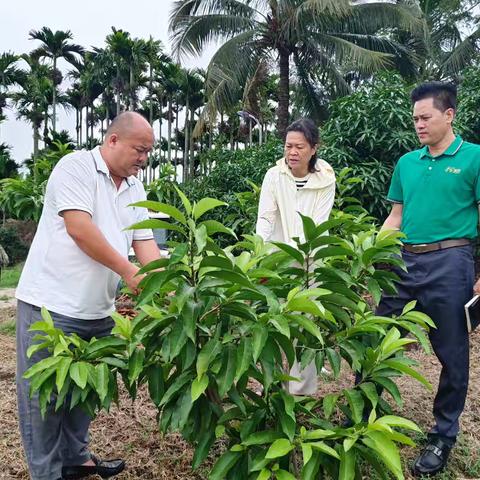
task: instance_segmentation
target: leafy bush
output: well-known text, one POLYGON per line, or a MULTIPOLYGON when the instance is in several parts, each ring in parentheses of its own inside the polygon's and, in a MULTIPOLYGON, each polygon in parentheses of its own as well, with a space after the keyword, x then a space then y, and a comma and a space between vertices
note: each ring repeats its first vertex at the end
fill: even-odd
POLYGON ((5 250, 9 259, 9 263, 13 265, 17 263, 26 259, 28 252, 28 247, 22 240, 17 229, 13 226, 5 226, 0 227, 0 245, 2 245, 5 250))
POLYGON ((53 168, 62 157, 72 151, 69 144, 65 145, 54 141, 54 148, 44 150, 42 156, 34 162, 26 162, 30 172, 25 178, 8 178, 0 180, 0 207, 9 217, 24 220, 33 220, 38 222, 43 206, 43 201, 47 182, 53 168))
MULTIPOLYGON (((43 413, 55 392, 56 409, 66 402, 71 407, 79 404, 92 415, 119 399, 117 382, 122 379, 132 399, 141 385, 147 385, 151 399, 158 409, 160 431, 178 431, 195 446, 193 468, 198 468, 217 439, 223 438, 226 448, 211 470, 209 479, 294 479, 300 475, 307 480, 317 478, 359 479, 365 462, 385 478, 390 471, 398 480, 403 478, 397 443, 414 444, 404 431, 419 429, 412 421, 393 415, 389 403, 376 393, 381 385, 398 404, 402 399, 392 377, 407 374, 430 386, 411 366, 415 363, 400 354, 405 346, 415 340, 400 337, 399 329, 410 331, 424 345, 428 345, 423 329, 433 325, 430 319, 409 304, 398 318, 376 317, 363 297, 368 293, 377 301, 382 290, 394 291, 395 274, 374 268, 377 261, 399 264, 399 232, 375 232, 365 215, 336 210, 333 219, 317 226, 307 217, 303 218, 306 241, 293 247, 282 243, 265 244, 260 237, 249 235, 234 248, 221 249, 211 237, 218 232, 233 234, 220 223, 205 219, 204 215, 224 202, 206 198, 192 204, 181 192, 182 208, 148 201, 137 204, 170 215, 176 222, 170 226, 182 237, 172 250, 170 258, 158 260, 143 268, 142 292, 138 298, 139 314, 131 321, 116 314, 112 336, 86 342, 75 335, 67 336, 55 328, 45 308, 42 321, 32 326, 39 343, 29 349, 28 355, 47 347, 52 355, 31 367, 24 376, 31 379, 31 392, 38 391, 43 413), (346 389, 332 380, 332 390, 322 398, 294 397, 284 390, 283 382, 293 379, 286 373, 284 362, 290 367, 296 359, 304 365, 314 361, 319 371, 327 363, 336 380, 344 367, 362 374, 361 382, 346 389), (375 333, 369 346, 361 341, 365 334, 375 333), (352 421, 353 427, 341 426, 345 416, 352 421), (371 411, 367 422, 363 417, 364 411, 371 411), (257 393, 254 382, 261 385, 261 393, 257 393)), ((160 220, 147 220, 132 228, 163 227, 160 220)))

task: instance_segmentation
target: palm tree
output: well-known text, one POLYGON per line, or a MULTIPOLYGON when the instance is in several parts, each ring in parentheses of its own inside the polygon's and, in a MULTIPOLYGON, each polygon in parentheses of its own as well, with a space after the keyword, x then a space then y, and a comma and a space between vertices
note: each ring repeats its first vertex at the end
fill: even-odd
POLYGON ((39 63, 38 58, 27 55, 22 55, 22 59, 28 64, 30 70, 23 72, 23 78, 21 82, 21 89, 17 92, 12 93, 11 97, 17 109, 17 118, 23 119, 32 124, 33 130, 33 157, 37 158, 39 149, 40 131, 42 122, 48 122, 48 108, 52 97, 53 85, 51 78, 52 76, 52 68, 48 66, 39 63))
POLYGON ((5 118, 3 110, 7 105, 7 100, 9 96, 8 90, 11 85, 20 84, 23 78, 23 72, 17 65, 17 61, 19 60, 19 56, 9 52, 5 52, 0 55, 0 122, 4 120, 5 118))
POLYGON ((40 58, 46 57, 52 59, 53 65, 52 75, 53 91, 53 97, 52 130, 56 131, 56 116, 57 92, 56 90, 58 82, 56 81, 57 71, 57 60, 62 57, 68 62, 75 66, 78 61, 77 55, 83 55, 84 51, 83 47, 69 42, 73 37, 72 33, 69 30, 65 31, 59 31, 53 32, 49 27, 44 27, 38 31, 34 30, 30 31, 30 39, 38 40, 42 42, 41 46, 36 49, 32 54, 36 55, 40 58))
POLYGON ((167 101, 167 143, 168 147, 167 154, 167 159, 170 164, 171 162, 172 140, 172 123, 174 119, 173 110, 173 103, 174 99, 177 94, 180 87, 181 77, 181 69, 179 65, 173 62, 167 62, 160 65, 160 74, 158 80, 167 101))
POLYGON ((271 1, 229 0, 206 1, 198 0, 182 0, 176 2, 170 17, 170 26, 173 42, 173 50, 177 55, 188 54, 198 55, 212 39, 222 43, 208 66, 207 87, 208 107, 213 113, 238 101, 238 91, 251 84, 261 62, 275 62, 279 72, 277 121, 278 132, 283 135, 289 120, 289 107, 291 64, 293 59, 299 81, 306 93, 311 94, 315 92, 315 83, 321 83, 337 94, 349 92, 349 86, 344 77, 342 67, 354 64, 358 71, 370 75, 379 69, 392 65, 394 59, 401 51, 406 61, 413 62, 406 48, 378 32, 393 27, 420 33, 424 24, 413 12, 413 7, 385 2, 352 4, 349 0, 283 0, 271 1))
POLYGON ((11 156, 11 147, 4 143, 0 143, 0 179, 12 177, 16 176, 18 172, 18 166, 11 156))
MULTIPOLYGON (((474 62, 480 51, 480 27, 478 22, 479 18, 473 14, 480 5, 480 0, 416 0, 424 16, 427 26, 427 36, 424 44, 416 45, 419 54, 423 59, 420 74, 422 78, 433 78, 444 79, 457 75, 466 67, 474 62)), ((399 4, 411 4, 412 0, 397 0, 399 4)), ((410 41, 412 39, 404 36, 400 41, 410 41)))

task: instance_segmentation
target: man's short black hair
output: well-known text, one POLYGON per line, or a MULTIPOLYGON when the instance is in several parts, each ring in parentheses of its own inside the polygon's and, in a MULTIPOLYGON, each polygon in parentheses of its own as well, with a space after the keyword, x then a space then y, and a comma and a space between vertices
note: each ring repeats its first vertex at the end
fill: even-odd
POLYGON ((432 98, 435 108, 443 112, 450 108, 456 110, 457 98, 457 88, 453 83, 449 83, 437 81, 432 81, 418 85, 411 93, 411 100, 413 105, 418 101, 428 98, 432 98))

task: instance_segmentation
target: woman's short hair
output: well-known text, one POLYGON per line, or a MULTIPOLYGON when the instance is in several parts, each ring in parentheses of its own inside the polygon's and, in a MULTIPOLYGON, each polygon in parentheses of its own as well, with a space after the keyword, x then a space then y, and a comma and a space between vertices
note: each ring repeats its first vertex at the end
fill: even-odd
MULTIPOLYGON (((314 121, 309 118, 300 118, 290 124, 285 132, 286 134, 289 132, 297 132, 302 133, 305 138, 310 146, 310 147, 315 148, 320 140, 320 136, 318 132, 318 127, 316 126, 314 121)), ((316 150, 312 157, 308 163, 308 171, 311 173, 316 172, 315 165, 317 162, 317 153, 316 150)))

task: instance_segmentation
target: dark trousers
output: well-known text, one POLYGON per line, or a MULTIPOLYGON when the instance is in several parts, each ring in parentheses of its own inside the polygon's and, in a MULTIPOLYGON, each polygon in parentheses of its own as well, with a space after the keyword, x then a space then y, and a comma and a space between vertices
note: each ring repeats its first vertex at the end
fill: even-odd
MULTIPOLYGON (((39 351, 30 358, 26 357, 26 351, 32 344, 37 343, 33 339, 37 332, 29 331, 30 326, 34 323, 42 320, 39 308, 18 300, 17 311, 17 399, 20 430, 30 474, 31 480, 55 480, 61 477, 62 466, 81 465, 91 458, 88 449, 88 430, 91 419, 84 411, 77 407, 71 410, 67 407, 61 407, 56 413, 54 409, 55 404, 48 406, 45 418, 41 416, 37 392, 31 399, 29 395, 29 380, 22 378, 24 372, 35 363, 46 357, 49 353, 45 350, 39 351)), ((89 340, 94 336, 98 338, 109 334, 114 324, 111 317, 95 320, 85 320, 77 319, 50 312, 55 326, 61 329, 67 334, 76 333, 85 340, 89 340)))
POLYGON ((406 303, 417 299, 416 309, 430 316, 438 328, 431 330, 429 336, 432 347, 442 366, 437 394, 434 400, 433 411, 435 423, 429 434, 445 437, 454 441, 459 431, 459 418, 463 410, 467 393, 469 374, 469 339, 465 321, 464 305, 473 296, 474 271, 473 248, 468 245, 419 254, 403 251, 402 256, 408 271, 394 270, 401 277, 397 285, 398 293, 394 295, 383 295, 376 314, 383 316, 399 315, 406 303))

